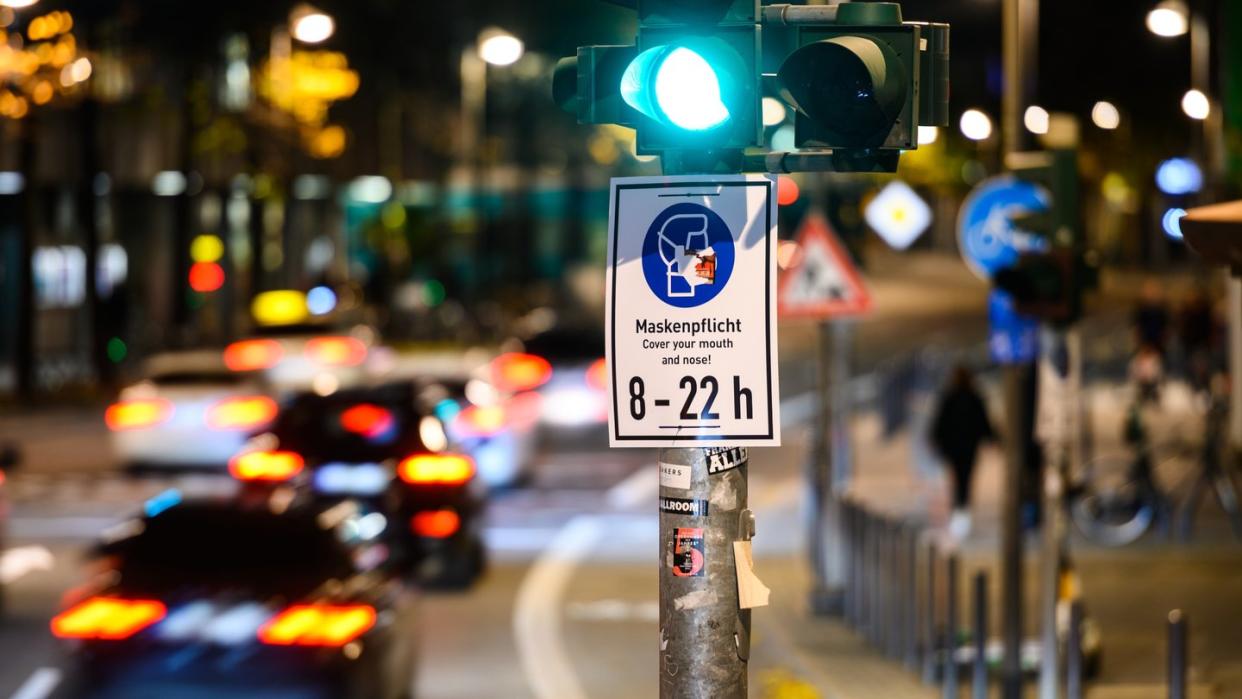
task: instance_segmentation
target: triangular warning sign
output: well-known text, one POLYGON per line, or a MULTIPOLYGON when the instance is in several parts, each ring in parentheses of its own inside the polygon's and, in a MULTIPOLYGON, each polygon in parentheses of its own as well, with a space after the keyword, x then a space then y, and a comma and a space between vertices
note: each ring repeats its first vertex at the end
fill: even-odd
POLYGON ((826 318, 867 313, 871 306, 871 298, 850 256, 838 239, 827 220, 821 213, 812 211, 804 219, 796 238, 798 253, 793 265, 782 274, 778 290, 778 314, 787 317, 826 318))

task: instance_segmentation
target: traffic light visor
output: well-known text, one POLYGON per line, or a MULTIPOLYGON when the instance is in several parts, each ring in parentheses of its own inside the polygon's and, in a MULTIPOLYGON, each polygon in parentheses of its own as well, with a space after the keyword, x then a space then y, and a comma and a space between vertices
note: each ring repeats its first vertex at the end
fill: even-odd
POLYGON ((730 120, 730 111, 725 101, 729 79, 727 70, 721 70, 718 61, 728 60, 713 56, 712 52, 679 45, 664 45, 643 51, 629 64, 621 79, 620 90, 623 100, 637 111, 654 120, 689 131, 706 131, 719 127, 730 120))
POLYGON ((796 50, 785 60, 778 73, 783 97, 806 117, 831 132, 842 146, 865 148, 882 146, 905 104, 908 76, 896 53, 886 43, 865 36, 845 35, 811 43, 796 50))

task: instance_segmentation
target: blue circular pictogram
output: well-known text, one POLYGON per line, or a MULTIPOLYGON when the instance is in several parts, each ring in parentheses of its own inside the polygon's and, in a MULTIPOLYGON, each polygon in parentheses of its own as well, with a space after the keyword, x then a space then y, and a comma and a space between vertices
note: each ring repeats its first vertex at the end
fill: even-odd
POLYGON ((651 291, 663 302, 674 307, 687 308, 697 307, 716 297, 728 283, 734 266, 735 254, 734 238, 728 227, 718 214, 703 205, 687 202, 672 205, 657 215, 648 230, 642 247, 642 268, 651 291))
POLYGON ((1050 204, 1049 194, 1040 186, 1005 175, 991 178, 979 184, 964 201, 959 213, 958 230, 959 246, 966 264, 979 276, 989 280, 998 270, 1013 266, 1023 252, 1032 252, 1044 249, 1047 244, 1041 237, 1022 230, 1012 222, 1013 217, 1025 214, 1046 211, 1050 204))

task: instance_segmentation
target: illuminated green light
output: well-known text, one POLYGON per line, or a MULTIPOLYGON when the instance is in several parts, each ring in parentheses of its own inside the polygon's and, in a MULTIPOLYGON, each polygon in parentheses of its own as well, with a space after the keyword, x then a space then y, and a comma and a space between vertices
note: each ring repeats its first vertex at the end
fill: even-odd
POLYGON ((720 126, 730 119, 730 112, 724 102, 720 76, 710 62, 699 53, 688 48, 661 46, 642 52, 630 63, 622 77, 620 92, 625 102, 648 117, 690 131, 706 131, 720 126))
POLYGON ((123 361, 127 355, 127 344, 120 338, 114 336, 107 341, 106 348, 106 354, 109 360, 115 363, 119 363, 123 361))

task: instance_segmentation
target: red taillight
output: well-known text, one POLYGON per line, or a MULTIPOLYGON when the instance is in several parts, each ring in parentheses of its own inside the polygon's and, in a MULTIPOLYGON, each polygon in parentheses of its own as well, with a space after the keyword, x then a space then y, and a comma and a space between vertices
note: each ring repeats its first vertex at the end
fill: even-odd
POLYGON ((165 399, 137 399, 117 402, 109 406, 105 413, 105 421, 109 429, 117 431, 144 428, 159 424, 169 419, 173 412, 173 405, 165 399))
POLYGON ((501 431, 506 426, 506 410, 500 405, 481 406, 472 405, 461 411, 455 418, 458 429, 467 436, 474 437, 490 437, 501 431))
POLYGON ((266 339, 255 339, 235 342, 227 346, 223 353, 223 360, 227 368, 233 371, 252 371, 270 368, 276 364, 283 358, 284 350, 276 340, 266 339))
POLYGON ((324 366, 355 366, 362 363, 366 359, 367 353, 367 346, 361 341, 352 337, 319 337, 307 341, 305 348, 305 355, 309 360, 324 366))
POLYGON ((295 452, 283 451, 252 451, 239 454, 229 461, 229 470, 233 477, 242 481, 254 481, 279 482, 288 480, 302 471, 304 464, 303 458, 295 452))
POLYGON ((513 392, 530 390, 541 386, 551 378, 552 368, 547 360, 535 355, 520 353, 505 353, 494 359, 491 365, 492 383, 502 390, 513 392))
POLYGON ((265 396, 248 396, 227 399, 216 404, 209 409, 206 420, 209 427, 221 430, 245 430, 254 429, 269 423, 275 418, 278 412, 278 407, 275 401, 265 396))
POLYGON ((606 391, 608 383, 606 359, 600 358, 592 363, 588 368, 586 372, 586 380, 589 386, 600 391, 606 391))
POLYGON ((372 404, 358 404, 343 411, 340 416, 340 424, 347 431, 368 438, 375 438, 389 431, 394 423, 394 417, 390 411, 380 406, 372 404))
POLYGON ((461 485, 470 480, 475 472, 474 461, 468 456, 456 454, 419 454, 404 459, 399 463, 397 471, 401 480, 409 484, 428 485, 461 485))
POLYGON ((291 606, 262 626, 257 633, 260 641, 266 644, 284 646, 316 646, 339 647, 357 638, 373 627, 376 621, 376 612, 372 607, 365 605, 339 605, 312 604, 291 606))
POLYGON ((447 538, 455 534, 460 528, 461 523, 459 514, 450 509, 439 510, 416 513, 410 520, 411 531, 417 536, 440 539, 447 538))
POLYGON ((54 617, 51 622, 52 633, 59 638, 78 639, 123 640, 161 620, 166 614, 165 605, 156 600, 132 600, 103 597, 92 597, 54 617))

